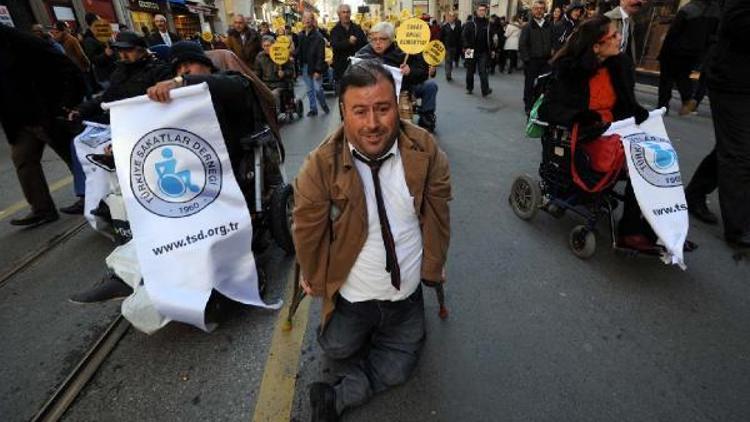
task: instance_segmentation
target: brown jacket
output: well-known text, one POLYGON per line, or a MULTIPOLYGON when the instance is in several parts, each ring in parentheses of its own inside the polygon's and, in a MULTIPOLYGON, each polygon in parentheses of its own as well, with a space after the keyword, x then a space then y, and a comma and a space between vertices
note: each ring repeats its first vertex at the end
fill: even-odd
MULTIPOLYGON (((341 127, 308 155, 294 183, 295 208, 293 214, 293 233, 297 256, 303 275, 317 295, 324 297, 323 312, 323 326, 333 313, 336 294, 343 285, 367 238, 367 211, 363 187, 341 127)), ((442 270, 446 260, 450 234, 449 208, 448 203, 451 198, 450 172, 447 157, 427 131, 402 120, 398 143, 403 163, 407 187, 414 199, 414 206, 422 229, 423 251, 421 278, 431 281, 442 281, 442 270)))
POLYGON ((76 65, 82 72, 87 72, 90 68, 90 62, 78 40, 75 36, 66 33, 63 37, 62 44, 66 54, 76 65))
POLYGON ((254 69, 255 57, 256 59, 258 53, 262 50, 261 39, 257 31, 251 28, 247 28, 244 32, 245 37, 245 41, 243 44, 241 34, 233 29, 229 31, 226 41, 227 48, 234 52, 249 68, 254 69))

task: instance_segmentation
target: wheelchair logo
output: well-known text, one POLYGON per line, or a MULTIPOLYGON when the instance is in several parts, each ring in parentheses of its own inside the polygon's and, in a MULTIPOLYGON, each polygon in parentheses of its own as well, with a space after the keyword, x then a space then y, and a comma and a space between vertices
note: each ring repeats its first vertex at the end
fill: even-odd
POLYGON ((209 143, 194 133, 174 128, 163 128, 150 132, 137 141, 131 153, 131 189, 138 202, 147 210, 162 217, 179 218, 196 214, 212 203, 218 196, 221 190, 222 181, 221 177, 222 169, 217 153, 209 143))
POLYGON ((643 133, 639 133, 624 137, 630 141, 630 153, 634 166, 643 179, 652 185, 659 187, 671 187, 682 186, 681 177, 677 155, 671 143, 668 139, 658 137, 643 133))

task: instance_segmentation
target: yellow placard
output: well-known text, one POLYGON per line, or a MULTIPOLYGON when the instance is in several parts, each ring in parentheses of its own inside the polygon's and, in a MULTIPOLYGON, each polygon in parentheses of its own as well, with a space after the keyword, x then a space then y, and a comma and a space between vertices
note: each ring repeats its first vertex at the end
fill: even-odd
POLYGON ((336 23, 337 22, 331 21, 330 20, 327 24, 327 28, 329 31, 329 32, 335 27, 336 23))
POLYGON ((410 18, 409 20, 403 21, 396 31, 396 38, 399 48, 406 53, 412 55, 421 53, 425 48, 429 41, 431 36, 429 26, 423 20, 416 18, 410 18))
POLYGON ((365 20, 360 24, 363 30, 366 31, 370 31, 371 28, 373 24, 372 20, 365 20))
POLYGON ((415 7, 414 17, 421 17, 423 13, 423 9, 420 7, 415 7))
POLYGON ((90 27, 96 39, 103 43, 105 43, 111 38, 112 34, 112 27, 106 20, 100 19, 92 23, 91 27, 90 27))
POLYGON ((304 24, 301 22, 297 22, 294 24, 293 31, 295 33, 299 33, 303 31, 304 31, 304 24))
POLYGON ((281 45, 288 49, 291 47, 292 42, 291 38, 285 35, 281 35, 276 38, 275 44, 281 45))
POLYGON ((201 36, 204 41, 209 42, 209 43, 213 41, 213 35, 210 31, 206 31, 202 33, 201 36))
POLYGON ((270 47, 269 55, 272 61, 278 65, 282 65, 288 62, 290 57, 290 52, 288 46, 283 45, 275 43, 270 47))
POLYGON ((409 19, 412 18, 411 12, 409 10, 405 9, 401 11, 400 15, 400 19, 404 21, 409 19))
POLYGON ((423 57, 427 64, 434 67, 439 65, 445 60, 446 50, 444 44, 439 40, 433 40, 428 43, 423 52, 423 57))
POLYGON ((280 28, 284 27, 286 24, 286 23, 283 17, 277 17, 273 19, 272 24, 273 28, 277 30, 280 28))
POLYGON ((325 50, 325 55, 324 59, 329 65, 332 63, 333 59, 333 52, 331 48, 330 47, 326 47, 325 50))

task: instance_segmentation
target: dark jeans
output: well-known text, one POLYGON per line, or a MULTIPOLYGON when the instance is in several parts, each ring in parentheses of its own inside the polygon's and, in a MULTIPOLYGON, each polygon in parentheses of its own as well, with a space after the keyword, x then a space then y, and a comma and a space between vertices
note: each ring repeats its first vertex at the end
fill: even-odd
POLYGON ((714 123, 716 142, 716 159, 718 171, 718 184, 719 198, 725 236, 729 240, 735 240, 750 237, 750 95, 744 93, 724 92, 709 89, 709 94, 712 117, 714 123))
POLYGON ((336 308, 330 320, 318 337, 318 341, 326 356, 337 361, 348 360, 355 356, 362 356, 359 361, 346 367, 341 379, 335 386, 337 411, 340 415, 345 409, 363 404, 375 394, 403 383, 407 380, 415 368, 419 354, 424 342, 425 332, 424 306, 421 287, 407 299, 398 302, 374 301, 351 303, 340 297, 336 300, 336 308))
POLYGON ((448 78, 452 78, 452 70, 454 66, 458 67, 458 59, 461 53, 460 49, 453 47, 446 47, 445 67, 446 77, 448 78))
POLYGON ((705 197, 711 193, 717 188, 718 182, 717 178, 718 174, 716 152, 714 148, 701 162, 690 181, 685 191, 687 198, 689 202, 694 200, 705 201, 705 197))
POLYGON ((684 103, 691 99, 693 90, 690 75, 697 60, 693 57, 677 56, 673 57, 668 57, 660 60, 660 72, 658 92, 658 103, 657 107, 665 107, 669 110, 669 104, 672 97, 672 88, 676 83, 682 102, 684 103))
MULTIPOLYGON (((509 74, 516 70, 517 70, 518 64, 518 51, 516 50, 505 50, 505 56, 507 57, 508 61, 508 72, 509 74)), ((504 66, 504 62, 503 64, 500 66, 504 66)))
POLYGON ((71 169, 70 143, 54 142, 46 128, 39 126, 28 126, 21 129, 11 145, 11 156, 25 199, 30 205, 32 212, 39 213, 56 212, 55 205, 49 190, 41 162, 45 145, 49 145, 71 169))
POLYGON ((531 59, 525 62, 524 63, 525 82, 524 87, 524 96, 523 98, 526 112, 528 113, 532 108, 534 100, 533 94, 535 81, 538 76, 547 72, 551 69, 548 63, 548 59, 531 59))
POLYGON ((480 81, 480 86, 482 94, 485 95, 489 93, 488 72, 488 63, 490 56, 490 52, 482 52, 482 53, 475 51, 473 59, 468 59, 465 61, 467 65, 466 78, 466 87, 467 91, 473 91, 474 87, 474 75, 478 70, 480 81))

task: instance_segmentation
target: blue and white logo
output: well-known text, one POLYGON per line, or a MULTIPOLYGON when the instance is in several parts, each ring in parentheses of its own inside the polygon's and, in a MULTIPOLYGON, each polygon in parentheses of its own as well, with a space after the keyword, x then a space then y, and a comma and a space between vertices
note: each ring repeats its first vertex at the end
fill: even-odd
POLYGON ((222 168, 218 156, 212 146, 198 135, 181 129, 171 128, 164 128, 149 132, 136 142, 131 154, 131 188, 135 197, 144 208, 157 215, 170 218, 180 218, 196 214, 213 202, 220 194, 222 182, 222 168))
POLYGON ((643 133, 640 133, 626 136, 630 143, 630 149, 631 159, 635 167, 644 180, 653 185, 659 187, 673 187, 682 185, 677 155, 671 143, 668 139, 658 137, 643 133))

